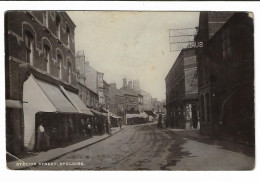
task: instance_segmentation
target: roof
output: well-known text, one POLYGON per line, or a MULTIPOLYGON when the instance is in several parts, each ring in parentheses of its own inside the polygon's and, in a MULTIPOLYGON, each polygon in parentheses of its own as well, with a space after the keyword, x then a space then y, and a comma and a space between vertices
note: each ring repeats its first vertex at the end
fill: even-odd
POLYGON ((128 89, 124 89, 123 87, 121 88, 120 89, 124 95, 129 95, 138 97, 138 93, 136 91, 128 89))
POLYGON ((93 113, 97 115, 102 115, 102 113, 94 109, 90 108, 88 109, 93 113))
POLYGON ((122 96, 125 94, 120 90, 118 89, 113 87, 109 87, 108 91, 108 95, 112 96, 116 96, 114 95, 118 96, 122 96))

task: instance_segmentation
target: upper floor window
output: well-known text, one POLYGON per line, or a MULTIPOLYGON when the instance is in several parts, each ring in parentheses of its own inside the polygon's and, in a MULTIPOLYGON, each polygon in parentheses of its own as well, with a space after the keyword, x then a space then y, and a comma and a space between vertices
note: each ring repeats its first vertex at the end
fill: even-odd
POLYGON ((231 41, 231 37, 230 30, 228 29, 224 31, 223 30, 222 37, 222 47, 223 57, 224 59, 228 58, 232 56, 232 50, 231 41))
POLYGON ((71 45, 70 40, 70 28, 68 24, 66 24, 66 28, 67 40, 67 48, 70 48, 70 43, 71 45))
POLYGON ((33 64, 33 37, 31 33, 29 32, 25 32, 24 43, 25 41, 26 55, 26 62, 32 64, 33 64))
POLYGON ((71 63, 69 61, 68 63, 68 79, 69 83, 71 83, 71 79, 72 73, 71 63))
POLYGON ((50 71, 50 49, 48 45, 44 45, 43 53, 44 57, 44 59, 46 62, 45 67, 46 65, 45 69, 47 72, 48 74, 50 71))
POLYGON ((62 57, 59 53, 57 56, 58 63, 58 67, 59 79, 62 79, 62 57))
POLYGON ((47 11, 43 11, 43 25, 48 28, 48 12, 47 11))
POLYGON ((56 34, 58 38, 59 39, 60 39, 61 31, 61 20, 59 16, 57 14, 56 19, 56 34))

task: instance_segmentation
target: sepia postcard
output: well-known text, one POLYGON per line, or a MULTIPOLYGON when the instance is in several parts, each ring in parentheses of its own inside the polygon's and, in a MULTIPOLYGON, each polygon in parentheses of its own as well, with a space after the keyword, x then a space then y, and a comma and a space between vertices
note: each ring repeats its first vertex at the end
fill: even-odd
POLYGON ((254 82, 254 12, 208 11, 182 12, 178 11, 35 11, 5 11, 5 72, 6 118, 6 167, 12 170, 72 170, 133 171, 146 170, 191 171, 222 171, 253 170, 255 166, 255 123, 254 82))

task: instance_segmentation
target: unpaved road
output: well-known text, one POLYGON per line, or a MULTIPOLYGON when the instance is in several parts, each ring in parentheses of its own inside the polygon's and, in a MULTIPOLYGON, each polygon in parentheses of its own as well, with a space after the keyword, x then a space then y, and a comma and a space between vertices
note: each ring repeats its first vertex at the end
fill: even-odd
POLYGON ((72 152, 61 157, 51 162, 62 164, 54 167, 50 166, 38 166, 33 169, 49 170, 53 169, 58 170, 142 170, 248 170, 254 168, 254 157, 244 154, 238 150, 230 150, 218 145, 211 144, 186 138, 186 137, 174 134, 170 131, 163 129, 158 129, 155 124, 146 124, 142 125, 138 125, 126 126, 122 131, 111 137, 105 140, 77 151, 72 152), (81 165, 74 165, 76 161, 81 163, 81 165))

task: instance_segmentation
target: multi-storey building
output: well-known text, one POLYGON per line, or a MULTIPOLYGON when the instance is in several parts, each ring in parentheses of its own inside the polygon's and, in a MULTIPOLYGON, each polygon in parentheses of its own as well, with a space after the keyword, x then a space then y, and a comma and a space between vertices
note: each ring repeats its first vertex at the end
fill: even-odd
POLYGON ((75 107, 78 103, 76 83, 75 54, 74 33, 75 25, 66 12, 52 11, 18 11, 14 12, 10 11, 5 14, 5 36, 6 52, 5 56, 6 82, 6 121, 7 143, 7 151, 14 154, 18 154, 25 150, 33 150, 35 146, 35 141, 36 129, 39 123, 39 118, 45 122, 45 126, 49 126, 46 124, 57 116, 56 115, 48 119, 40 118, 46 113, 56 113, 60 115, 55 122, 60 119, 65 122, 72 122, 73 118, 67 113, 79 113, 79 107, 75 107), (70 95, 70 100, 63 95, 70 95), (77 100, 77 103, 73 101, 77 100))
MULTIPOLYGON (((87 69, 85 68, 87 65, 85 61, 85 56, 84 51, 78 51, 76 54, 76 62, 77 80, 77 86, 79 90, 78 96, 79 94, 79 96, 86 106, 91 108, 98 109, 99 107, 99 96, 95 86, 95 82, 94 84, 89 84, 89 85, 86 83, 93 83, 91 82, 86 82, 87 78, 90 74, 88 74, 86 73, 87 69)), ((91 75, 95 75, 95 71, 94 70, 94 74, 91 75)))
POLYGON ((220 12, 210 13, 204 12, 200 14, 199 30, 197 37, 197 41, 203 41, 205 46, 197 51, 199 88, 200 117, 201 123, 201 134, 204 134, 213 136, 232 137, 237 140, 254 140, 254 53, 253 20, 248 13, 226 13, 220 12), (223 25, 213 32, 208 28, 213 18, 216 21, 220 21, 219 17, 222 17, 221 24, 223 25))
POLYGON ((107 95, 109 98, 109 111, 115 114, 120 116, 124 116, 125 108, 125 101, 123 92, 119 89, 117 89, 116 84, 117 83, 112 83, 110 84, 109 85, 107 95))
POLYGON ((131 81, 129 81, 127 85, 127 79, 125 78, 123 78, 123 87, 119 89, 123 92, 125 100, 125 107, 127 112, 133 112, 140 111, 143 106, 142 100, 143 102, 143 97, 138 91, 134 90, 133 89, 133 82, 131 81))
POLYGON ((182 50, 171 68, 165 79, 166 83, 166 100, 167 114, 170 121, 170 124, 174 127, 188 128, 192 127, 192 126, 196 128, 198 119, 197 118, 198 113, 197 112, 198 87, 197 84, 197 67, 195 50, 191 48, 182 49, 182 50))
POLYGON ((152 109, 152 98, 151 94, 150 94, 142 89, 140 89, 139 92, 143 97, 143 110, 147 111, 151 111, 152 109))

